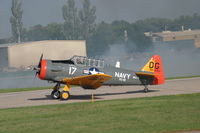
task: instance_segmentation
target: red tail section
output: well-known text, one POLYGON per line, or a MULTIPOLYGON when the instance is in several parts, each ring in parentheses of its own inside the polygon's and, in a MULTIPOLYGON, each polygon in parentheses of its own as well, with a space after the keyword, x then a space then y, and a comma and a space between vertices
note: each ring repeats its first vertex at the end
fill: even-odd
POLYGON ((154 55, 149 61, 142 69, 142 71, 152 72, 154 75, 154 79, 152 84, 155 85, 163 84, 165 81, 164 72, 162 64, 162 60, 160 56, 158 55, 154 55))

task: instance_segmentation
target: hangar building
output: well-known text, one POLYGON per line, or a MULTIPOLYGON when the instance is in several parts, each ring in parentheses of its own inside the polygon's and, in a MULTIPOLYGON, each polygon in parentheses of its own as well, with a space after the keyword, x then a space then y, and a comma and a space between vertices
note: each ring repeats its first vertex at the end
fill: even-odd
POLYGON ((41 55, 43 54, 43 58, 46 59, 60 60, 67 59, 71 58, 74 55, 86 56, 86 42, 82 40, 47 40, 45 41, 41 41, 29 42, 17 44, 4 44, 0 45, 0 67, 21 68, 33 65, 37 65, 39 61, 41 55))
POLYGON ((149 32, 143 33, 147 36, 152 38, 153 42, 157 42, 161 41, 166 42, 176 41, 187 40, 192 40, 194 41, 194 45, 196 48, 200 48, 200 30, 194 30, 188 29, 190 30, 184 30, 182 27, 182 31, 164 31, 156 33, 149 32))

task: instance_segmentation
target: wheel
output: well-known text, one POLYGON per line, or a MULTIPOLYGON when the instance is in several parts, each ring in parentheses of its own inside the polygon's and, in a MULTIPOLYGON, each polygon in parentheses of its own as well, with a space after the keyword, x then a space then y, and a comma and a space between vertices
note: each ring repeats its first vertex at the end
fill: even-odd
POLYGON ((61 100, 68 100, 70 97, 70 93, 67 91, 62 91, 60 95, 61 100))
POLYGON ((54 99, 59 99, 60 97, 60 91, 58 90, 53 90, 51 93, 51 97, 54 99))

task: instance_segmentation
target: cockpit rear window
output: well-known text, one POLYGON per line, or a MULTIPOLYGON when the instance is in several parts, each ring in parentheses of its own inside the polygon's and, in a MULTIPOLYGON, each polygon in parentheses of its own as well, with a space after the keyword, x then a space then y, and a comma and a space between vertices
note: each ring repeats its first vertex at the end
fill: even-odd
POLYGON ((92 59, 82 56, 75 56, 70 59, 77 65, 85 66, 89 66, 103 68, 104 66, 104 61, 99 59, 92 59))

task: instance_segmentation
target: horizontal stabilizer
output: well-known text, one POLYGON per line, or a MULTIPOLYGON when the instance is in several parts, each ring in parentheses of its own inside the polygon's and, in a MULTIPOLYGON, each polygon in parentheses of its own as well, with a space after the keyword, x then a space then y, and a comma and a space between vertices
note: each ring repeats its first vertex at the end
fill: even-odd
POLYGON ((155 76, 155 74, 151 72, 141 71, 134 73, 138 76, 155 76))

